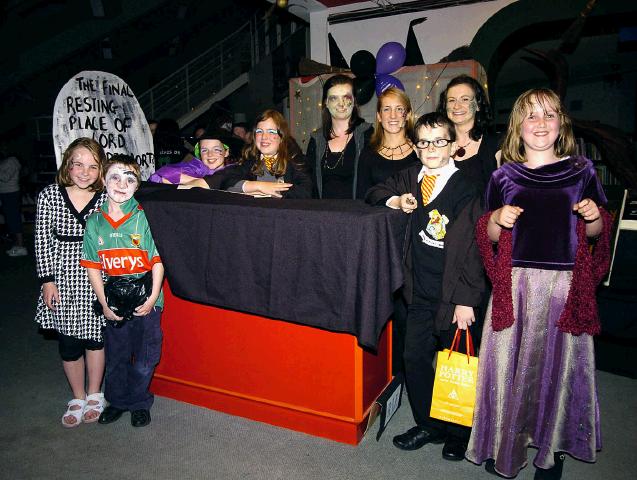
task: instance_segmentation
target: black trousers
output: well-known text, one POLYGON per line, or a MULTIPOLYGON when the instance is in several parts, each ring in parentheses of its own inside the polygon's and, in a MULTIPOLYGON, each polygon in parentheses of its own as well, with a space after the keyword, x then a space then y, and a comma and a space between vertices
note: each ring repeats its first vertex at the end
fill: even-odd
MULTIPOLYGON (((404 359, 406 384, 411 408, 416 424, 423 427, 442 431, 451 437, 455 437, 461 440, 468 440, 470 433, 470 428, 434 419, 429 417, 435 373, 433 363, 437 351, 450 347, 455 331, 454 325, 447 331, 435 332, 434 325, 434 320, 438 307, 436 302, 409 304, 407 318, 406 327, 404 359)), ((463 346, 461 351, 465 351, 463 346)))

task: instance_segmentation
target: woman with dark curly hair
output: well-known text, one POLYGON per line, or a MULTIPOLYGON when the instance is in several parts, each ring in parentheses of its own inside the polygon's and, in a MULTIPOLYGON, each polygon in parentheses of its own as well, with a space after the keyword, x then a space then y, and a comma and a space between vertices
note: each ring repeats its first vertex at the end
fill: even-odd
POLYGON ((467 75, 459 75, 451 80, 440 96, 438 111, 446 115, 454 125, 456 134, 456 141, 458 148, 453 158, 457 167, 473 180, 480 193, 484 191, 492 172, 496 169, 496 153, 499 149, 498 137, 489 132, 492 115, 487 96, 482 86, 473 78, 467 75))

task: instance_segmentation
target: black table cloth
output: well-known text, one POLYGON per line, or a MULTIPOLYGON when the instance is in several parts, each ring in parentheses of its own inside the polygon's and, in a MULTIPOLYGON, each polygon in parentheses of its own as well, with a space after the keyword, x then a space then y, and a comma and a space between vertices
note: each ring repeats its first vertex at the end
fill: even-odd
POLYGON ((145 211, 173 293, 188 300, 355 335, 361 345, 375 349, 380 333, 393 310, 393 294, 403 283, 401 254, 407 216, 400 211, 370 206, 355 200, 306 200, 259 198, 205 189, 177 190, 175 186, 153 185, 142 188, 136 195, 145 211))

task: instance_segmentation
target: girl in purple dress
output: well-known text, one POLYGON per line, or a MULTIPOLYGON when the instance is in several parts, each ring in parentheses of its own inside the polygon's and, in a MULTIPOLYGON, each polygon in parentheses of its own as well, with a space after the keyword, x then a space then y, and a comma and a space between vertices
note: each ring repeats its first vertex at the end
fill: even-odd
POLYGON ((575 143, 570 120, 555 93, 546 89, 533 89, 522 94, 514 104, 502 150, 503 166, 494 172, 486 189, 487 213, 478 221, 477 236, 482 256, 493 287, 482 338, 474 423, 466 457, 476 464, 486 463, 487 472, 513 478, 527 464, 527 446, 538 449, 533 462, 536 468, 535 479, 560 479, 565 455, 592 463, 601 445, 595 378, 593 335, 601 331, 594 290, 607 271, 609 262, 610 217, 601 206, 607 202, 591 161, 575 155, 575 143))

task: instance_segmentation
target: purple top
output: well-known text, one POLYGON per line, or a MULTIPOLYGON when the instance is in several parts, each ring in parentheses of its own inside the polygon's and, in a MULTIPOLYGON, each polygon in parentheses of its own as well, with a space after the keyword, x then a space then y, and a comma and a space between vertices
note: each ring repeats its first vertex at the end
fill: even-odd
POLYGON ((199 158, 195 158, 188 162, 182 162, 175 164, 166 165, 155 172, 149 179, 150 182, 159 183, 163 183, 162 180, 165 179, 174 184, 179 184, 181 173, 185 174, 195 178, 203 178, 204 176, 211 175, 222 170, 226 166, 222 166, 216 169, 209 169, 199 158))
POLYGON ((571 209, 574 204, 588 197, 600 205, 605 205, 607 201, 591 160, 576 156, 534 169, 529 168, 521 163, 506 163, 492 174, 485 195, 487 209, 492 212, 506 204, 518 206, 524 209, 512 230, 512 265, 517 267, 538 268, 552 270, 571 270, 574 264, 577 244, 576 225, 578 215, 571 209))

